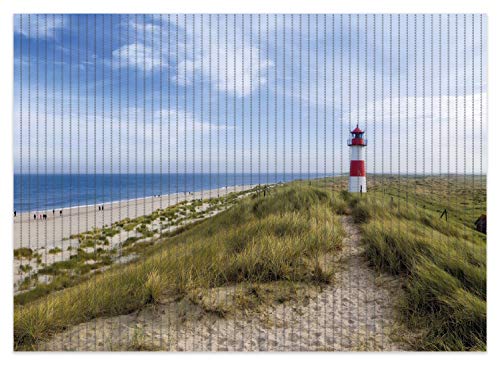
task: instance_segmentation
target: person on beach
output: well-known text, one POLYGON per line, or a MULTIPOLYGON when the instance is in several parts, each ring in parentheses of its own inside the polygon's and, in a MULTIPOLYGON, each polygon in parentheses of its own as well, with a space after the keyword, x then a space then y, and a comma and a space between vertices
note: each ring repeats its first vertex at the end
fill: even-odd
POLYGON ((101 206, 98 206, 98 211, 101 211, 101 206))
POLYGON ((53 212, 53 217, 55 214, 55 209, 53 209, 52 214, 53 212))
POLYGON ((62 216, 62 208, 59 213, 60 213, 60 216, 62 216))
POLYGON ((14 211, 14 216, 15 218, 17 213, 15 209, 14 211))
POLYGON ((34 216, 34 220, 36 220, 36 216, 37 216, 35 212, 34 216))

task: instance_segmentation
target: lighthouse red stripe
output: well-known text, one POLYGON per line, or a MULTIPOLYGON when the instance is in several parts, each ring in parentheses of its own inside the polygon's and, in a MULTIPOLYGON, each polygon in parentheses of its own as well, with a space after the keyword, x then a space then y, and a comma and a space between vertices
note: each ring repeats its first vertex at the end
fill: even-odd
POLYGON ((365 167, 365 161, 363 160, 352 160, 350 166, 350 176, 366 176, 365 167))

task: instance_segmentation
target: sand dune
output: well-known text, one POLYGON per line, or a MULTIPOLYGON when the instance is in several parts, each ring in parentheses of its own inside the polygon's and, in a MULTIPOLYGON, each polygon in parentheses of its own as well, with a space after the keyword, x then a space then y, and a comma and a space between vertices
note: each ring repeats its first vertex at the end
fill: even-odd
MULTIPOLYGON (((56 335, 49 342, 39 344, 38 350, 57 351, 78 350, 83 351, 141 350, 186 351, 398 351, 405 350, 405 346, 394 339, 407 331, 397 326, 394 313, 394 298, 400 294, 401 288, 398 279, 385 275, 379 276, 368 264, 361 245, 359 229, 354 225, 351 217, 343 217, 343 224, 347 234, 342 252, 336 260, 341 265, 333 284, 327 285, 320 293, 312 294, 306 302, 291 301, 269 307, 256 313, 241 313, 235 317, 223 318, 207 313, 189 301, 167 300, 155 307, 147 307, 134 313, 108 318, 99 318, 76 326, 56 335)), ((237 288, 221 288, 221 295, 227 290, 237 290, 237 288)))

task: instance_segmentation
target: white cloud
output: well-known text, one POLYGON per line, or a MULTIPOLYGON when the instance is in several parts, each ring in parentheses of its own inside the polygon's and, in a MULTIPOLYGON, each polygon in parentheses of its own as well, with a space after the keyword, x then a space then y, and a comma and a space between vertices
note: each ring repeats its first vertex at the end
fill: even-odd
POLYGON ((239 47, 239 48, 221 46, 211 51, 208 49, 204 49, 197 55, 195 60, 183 60, 178 63, 177 73, 172 79, 182 85, 191 85, 193 82, 193 71, 198 82, 200 78, 201 73, 205 81, 211 81, 214 89, 236 95, 241 96, 246 96, 257 90, 267 83, 267 70, 274 66, 273 62, 261 56, 261 52, 258 47, 250 46, 239 47))
MULTIPOLYGON (((120 59, 122 67, 127 65, 149 71, 160 67, 160 57, 165 68, 169 63, 176 66, 176 71, 172 77, 172 81, 184 86, 192 85, 194 81, 200 82, 202 78, 204 83, 210 82, 213 89, 242 97, 250 94, 267 83, 267 70, 274 66, 273 62, 263 56, 260 48, 250 43, 249 39, 249 29, 245 29, 245 34, 241 34, 241 27, 228 34, 228 40, 222 34, 218 45, 215 40, 215 35, 209 26, 208 16, 188 16, 185 23, 183 16, 156 15, 152 17, 128 16, 122 24, 123 29, 128 31, 133 43, 121 47, 113 51, 114 63, 116 68, 120 59), (245 39, 243 46, 236 46, 234 40, 236 36, 240 44, 242 35, 245 39), (201 35, 201 23, 206 31, 201 35), (144 57, 146 57, 146 66, 144 66, 144 57), (135 56, 137 49, 137 61, 135 56)), ((224 29, 225 17, 219 17, 219 28, 224 29)), ((229 25, 233 27, 233 20, 228 18, 229 25)))
POLYGON ((267 84, 267 75, 270 68, 274 67, 274 63, 265 57, 262 51, 262 46, 256 44, 257 16, 253 17, 254 26, 253 31, 254 39, 252 39, 251 29, 246 22, 246 27, 242 28, 239 15, 236 25, 232 16, 216 15, 197 15, 184 18, 170 17, 169 22, 177 29, 171 33, 171 40, 179 42, 170 47, 171 58, 177 60, 177 72, 171 79, 181 85, 190 85, 201 82, 202 77, 204 83, 210 83, 212 89, 241 97, 247 96, 256 91, 262 86, 267 84), (223 29, 232 29, 226 33, 223 29), (217 29, 221 31, 217 34, 217 29))
POLYGON ((29 14, 18 14, 14 16, 14 32, 30 38, 39 38, 44 39, 53 38, 56 30, 64 28, 66 24, 66 16, 57 14, 53 15, 35 14, 27 15, 29 14), (22 18, 22 27, 21 24, 21 16, 22 18), (39 27, 36 27, 37 23, 39 27))
POLYGON ((135 68, 148 71, 161 67, 166 67, 168 63, 160 57, 160 53, 152 49, 152 48, 141 43, 122 45, 121 47, 113 51, 113 61, 115 66, 121 65, 123 67, 129 66, 135 68))

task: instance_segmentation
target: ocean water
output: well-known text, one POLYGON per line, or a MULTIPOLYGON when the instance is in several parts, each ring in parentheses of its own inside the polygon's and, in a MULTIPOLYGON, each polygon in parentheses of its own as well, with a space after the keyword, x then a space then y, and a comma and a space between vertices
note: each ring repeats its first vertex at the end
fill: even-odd
POLYGON ((14 174, 14 208, 17 212, 36 211, 41 211, 74 206, 80 206, 159 195, 216 189, 227 186, 286 182, 299 179, 316 178, 334 175, 330 173, 325 174, 319 173, 271 173, 251 174, 247 173, 193 174, 168 174, 76 174, 72 175, 66 174, 14 174))

